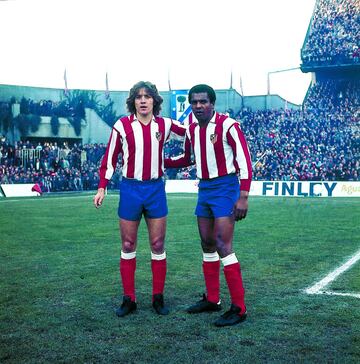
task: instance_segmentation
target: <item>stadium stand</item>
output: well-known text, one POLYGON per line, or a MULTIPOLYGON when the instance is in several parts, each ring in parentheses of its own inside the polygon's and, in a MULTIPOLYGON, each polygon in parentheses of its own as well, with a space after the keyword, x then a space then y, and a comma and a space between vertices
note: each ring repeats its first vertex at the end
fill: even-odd
POLYGON ((360 33, 360 22, 359 1, 341 0, 318 0, 315 6, 312 22, 307 34, 301 54, 302 56, 303 67, 309 68, 339 65, 352 65, 360 63, 360 52, 359 47, 360 41, 359 37, 360 33))
MULTIPOLYGON (((97 188, 99 178, 98 171, 100 161, 106 147, 104 144, 82 145, 75 144, 70 147, 65 143, 59 147, 56 143, 39 143, 35 145, 29 142, 18 141, 15 146, 9 144, 5 138, 2 138, 0 144, 0 184, 15 183, 39 183, 43 192, 59 192, 72 191, 93 190, 97 188)), ((113 178, 110 184, 109 188, 117 188, 119 177, 118 172, 113 178)))
MULTIPOLYGON (((255 180, 282 181, 359 181, 360 165, 360 24, 359 1, 341 0, 317 0, 301 52, 301 68, 303 72, 313 72, 313 81, 308 91, 301 109, 287 107, 268 110, 252 110, 249 106, 237 108, 238 112, 234 116, 240 123, 248 141, 252 156, 255 180)), ((38 183, 44 192, 54 192, 92 190, 97 188, 99 179, 98 170, 106 145, 101 143, 83 144, 79 141, 67 142, 50 138, 46 141, 21 139, 12 144, 4 135, 0 140, 0 183, 38 183)), ((83 103, 70 103, 45 100, 38 102, 23 98, 20 103, 20 112, 24 114, 32 114, 44 116, 84 117, 84 107, 94 103, 95 96, 85 99, 81 93, 83 103)), ((166 171, 166 179, 196 179, 194 167, 192 167, 178 170, 172 169, 166 171)), ((3 130, 7 131, 10 122, 12 102, 0 101, 0 112, 3 130)), ((179 154, 182 150, 179 142, 169 141, 164 149, 166 157, 179 154)), ((117 188, 119 177, 119 167, 109 184, 108 189, 117 188)), ((106 121, 110 126, 115 116, 114 110, 100 109, 108 117, 106 121)))

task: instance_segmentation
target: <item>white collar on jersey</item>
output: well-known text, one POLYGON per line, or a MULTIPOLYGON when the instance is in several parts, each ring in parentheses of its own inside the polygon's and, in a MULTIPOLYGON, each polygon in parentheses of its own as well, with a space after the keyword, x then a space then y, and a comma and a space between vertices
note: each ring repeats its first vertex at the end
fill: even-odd
MULTIPOLYGON (((210 123, 214 123, 215 125, 216 121, 216 117, 218 113, 214 110, 214 112, 213 116, 209 122, 210 123)), ((199 124, 199 122, 195 115, 193 114, 195 113, 191 113, 194 115, 192 115, 195 120, 196 123, 199 124)))
MULTIPOLYGON (((141 123, 141 122, 136 116, 136 114, 132 114, 132 121, 137 121, 141 123)), ((151 122, 156 122, 155 116, 153 114, 151 122)))

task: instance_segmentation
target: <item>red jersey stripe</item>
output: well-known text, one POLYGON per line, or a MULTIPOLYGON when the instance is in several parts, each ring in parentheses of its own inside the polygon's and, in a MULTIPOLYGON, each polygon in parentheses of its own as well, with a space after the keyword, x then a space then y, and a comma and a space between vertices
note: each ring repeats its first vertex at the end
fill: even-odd
POLYGON ((147 152, 152 150, 151 149, 151 142, 150 123, 146 125, 140 123, 142 128, 143 136, 143 165, 142 176, 142 180, 149 180, 151 177, 151 152, 147 152))
POLYGON ((130 178, 134 178, 135 164, 135 140, 133 132, 131 125, 132 121, 129 117, 125 117, 120 120, 123 122, 123 127, 125 132, 127 145, 128 145, 128 158, 126 162, 123 162, 128 166, 127 171, 127 177, 130 178))
POLYGON ((200 151, 201 157, 200 155, 201 163, 201 168, 202 178, 204 179, 208 179, 209 177, 209 170, 207 164, 207 142, 208 142, 206 137, 207 133, 207 128, 205 127, 199 127, 199 133, 200 151))
MULTIPOLYGON (((158 174, 160 177, 163 173, 163 150, 165 135, 165 122, 163 118, 159 118, 157 119, 158 127, 158 133, 156 136, 159 141, 158 156, 158 174)), ((182 128, 181 133, 185 134, 186 130, 182 128)), ((171 129, 173 132, 172 128, 174 124, 171 125, 171 129)))
POLYGON ((218 172, 220 176, 228 174, 227 171, 226 165, 226 161, 224 149, 224 144, 222 143, 223 133, 223 124, 225 119, 226 119, 225 115, 217 114, 216 119, 216 123, 214 135, 215 140, 214 145, 214 150, 218 172))

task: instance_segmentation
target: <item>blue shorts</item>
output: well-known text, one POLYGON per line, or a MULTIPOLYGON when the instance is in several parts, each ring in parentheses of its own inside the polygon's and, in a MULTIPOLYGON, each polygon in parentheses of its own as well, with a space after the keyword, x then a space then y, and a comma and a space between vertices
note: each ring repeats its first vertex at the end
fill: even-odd
POLYGON ((200 180, 199 185, 198 200, 195 213, 198 217, 215 218, 230 216, 232 216, 234 212, 234 206, 240 195, 239 180, 236 174, 232 174, 207 180, 200 180))
POLYGON ((165 181, 161 178, 154 180, 143 181, 128 179, 123 177, 120 183, 120 199, 118 209, 118 216, 123 219, 134 221, 139 221, 143 215, 148 218, 160 218, 166 216, 168 213, 167 203, 165 191, 165 181))

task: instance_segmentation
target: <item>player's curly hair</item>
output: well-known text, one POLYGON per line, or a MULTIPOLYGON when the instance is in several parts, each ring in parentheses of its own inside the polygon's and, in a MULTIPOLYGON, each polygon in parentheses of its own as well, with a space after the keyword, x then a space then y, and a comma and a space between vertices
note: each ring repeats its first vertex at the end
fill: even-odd
POLYGON ((193 93, 207 93, 208 97, 209 97, 210 103, 215 104, 216 98, 216 94, 213 88, 208 85, 204 84, 200 84, 193 86, 189 91, 188 96, 188 100, 190 104, 191 102, 191 98, 193 93))
POLYGON ((163 99, 160 95, 155 84, 152 83, 148 81, 139 81, 130 89, 128 98, 127 98, 126 102, 127 108, 130 113, 135 114, 136 112, 135 103, 135 99, 138 93, 141 88, 145 88, 147 92, 153 99, 153 112, 154 116, 160 115, 159 114, 161 110, 161 105, 163 101, 163 99))

